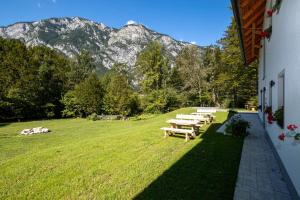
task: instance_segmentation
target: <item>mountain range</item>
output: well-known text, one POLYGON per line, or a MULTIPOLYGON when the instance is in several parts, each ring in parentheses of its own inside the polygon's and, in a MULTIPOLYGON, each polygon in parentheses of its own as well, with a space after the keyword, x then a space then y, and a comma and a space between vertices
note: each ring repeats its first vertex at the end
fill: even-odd
POLYGON ((141 24, 133 23, 129 23, 118 29, 116 28, 109 27, 101 23, 94 22, 90 20, 78 17, 65 17, 63 18, 53 18, 32 22, 20 22, 4 27, 0 27, 0 37, 18 39, 24 41, 27 46, 45 45, 62 53, 69 57, 73 57, 81 51, 85 50, 89 51, 99 68, 104 68, 109 69, 116 63, 123 63, 132 66, 134 65, 138 54, 152 41, 159 41, 164 47, 171 62, 174 62, 177 55, 185 45, 194 45, 187 42, 179 41, 167 35, 152 30, 141 24))

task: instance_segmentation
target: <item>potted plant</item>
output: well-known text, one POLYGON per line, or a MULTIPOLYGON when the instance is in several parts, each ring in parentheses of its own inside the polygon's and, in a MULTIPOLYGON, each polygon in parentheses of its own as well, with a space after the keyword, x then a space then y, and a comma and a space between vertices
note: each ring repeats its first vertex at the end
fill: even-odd
POLYGON ((275 111, 274 116, 274 121, 276 121, 278 125, 282 128, 284 127, 284 108, 283 107, 279 108, 279 109, 275 111))
POLYGON ((300 140, 300 133, 296 132, 296 129, 299 127, 294 124, 290 124, 287 126, 288 132, 286 133, 281 133, 278 137, 279 140, 284 141, 286 137, 291 137, 295 139, 293 140, 300 140))
POLYGON ((240 115, 236 115, 232 117, 229 122, 226 126, 225 131, 228 135, 229 134, 239 137, 244 137, 248 135, 247 129, 250 128, 250 122, 247 121, 242 119, 240 115))
POLYGON ((272 124, 274 120, 273 113, 272 112, 272 108, 273 107, 270 106, 266 107, 265 112, 267 115, 267 120, 269 124, 272 124))
POLYGON ((274 13, 276 10, 277 12, 278 13, 281 6, 282 0, 276 0, 276 1, 272 9, 274 13))
POLYGON ((266 38, 270 39, 272 32, 272 26, 269 27, 260 33, 260 35, 262 38, 266 38))

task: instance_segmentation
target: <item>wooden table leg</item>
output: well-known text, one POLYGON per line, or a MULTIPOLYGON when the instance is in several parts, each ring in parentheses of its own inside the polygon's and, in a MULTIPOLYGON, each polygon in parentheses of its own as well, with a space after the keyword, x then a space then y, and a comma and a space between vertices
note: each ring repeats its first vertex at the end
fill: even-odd
POLYGON ((167 131, 165 131, 164 138, 167 138, 169 135, 167 131))
POLYGON ((189 134, 187 132, 185 135, 185 141, 187 142, 189 139, 189 134))

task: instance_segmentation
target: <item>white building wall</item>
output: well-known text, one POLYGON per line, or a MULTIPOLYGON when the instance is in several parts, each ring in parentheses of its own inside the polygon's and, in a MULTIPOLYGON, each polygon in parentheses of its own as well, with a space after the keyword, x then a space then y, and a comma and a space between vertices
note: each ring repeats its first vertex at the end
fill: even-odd
MULTIPOLYGON (((269 104, 269 85, 271 80, 275 81, 275 85, 273 87, 272 104, 273 112, 278 109, 278 75, 284 70, 285 76, 284 114, 285 116, 284 124, 285 128, 281 129, 276 123, 270 124, 266 123, 266 129, 283 163, 285 168, 300 197, 300 141, 295 142, 293 138, 288 138, 283 142, 278 139, 278 135, 283 132, 287 132, 286 128, 287 124, 295 124, 300 127, 300 0, 283 0, 278 14, 274 13, 272 19, 272 34, 270 40, 266 39, 265 44, 266 53, 265 51, 266 71, 265 80, 263 80, 263 47, 260 51, 259 78, 259 102, 261 101, 260 90, 266 87, 266 103, 269 104)), ((268 28, 269 19, 265 21, 265 28, 268 28)), ((262 119, 263 113, 261 111, 259 114, 262 119)))

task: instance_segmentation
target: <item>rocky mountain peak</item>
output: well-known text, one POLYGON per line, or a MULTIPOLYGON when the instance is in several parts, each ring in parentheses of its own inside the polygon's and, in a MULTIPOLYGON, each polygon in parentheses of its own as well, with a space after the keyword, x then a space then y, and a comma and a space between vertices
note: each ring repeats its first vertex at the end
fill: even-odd
POLYGON ((70 57, 72 57, 83 50, 89 51, 94 58, 99 68, 104 67, 109 69, 116 63, 123 63, 132 66, 134 65, 138 54, 151 42, 155 40, 161 42, 167 51, 171 62, 174 61, 176 56, 183 47, 187 45, 191 45, 190 43, 178 41, 167 35, 156 32, 141 24, 135 22, 131 20, 125 25, 119 29, 109 27, 101 23, 94 22, 90 20, 79 17, 64 17, 62 18, 53 18, 32 22, 21 22, 0 28, 0 36, 6 38, 13 38, 23 40, 27 46, 44 45, 61 52, 70 57))

